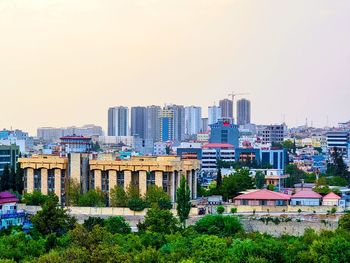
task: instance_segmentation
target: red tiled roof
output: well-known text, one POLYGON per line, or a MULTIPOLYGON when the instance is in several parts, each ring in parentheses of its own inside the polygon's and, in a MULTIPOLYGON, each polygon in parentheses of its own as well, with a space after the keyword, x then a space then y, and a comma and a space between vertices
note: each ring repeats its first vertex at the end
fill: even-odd
POLYGON ((303 189, 292 196, 292 200, 293 198, 297 198, 314 199, 321 199, 322 197, 321 195, 309 189, 303 189))
POLYGON ((324 195, 323 199, 338 199, 338 200, 342 198, 340 197, 334 193, 332 192, 328 193, 325 197, 324 195))
POLYGON ((17 202, 19 201, 14 194, 13 194, 9 192, 0 192, 0 204, 12 203, 17 202))
POLYGON ((281 193, 271 191, 266 189, 261 189, 263 190, 259 190, 252 192, 240 195, 234 198, 234 200, 290 200, 291 197, 288 195, 281 193))
POLYGON ((204 145, 201 147, 206 149, 210 148, 224 148, 233 149, 234 147, 233 145, 225 143, 209 143, 204 145))

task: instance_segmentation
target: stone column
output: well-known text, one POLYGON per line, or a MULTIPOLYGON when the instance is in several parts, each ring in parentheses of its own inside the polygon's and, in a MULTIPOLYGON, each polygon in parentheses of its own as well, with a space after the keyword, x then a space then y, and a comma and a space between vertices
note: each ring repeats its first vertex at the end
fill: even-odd
POLYGON ((131 183, 131 171, 127 170, 125 171, 124 172, 124 190, 127 191, 127 189, 131 183))
POLYGON ((111 193, 111 191, 117 184, 117 172, 114 170, 110 170, 109 173, 109 193, 111 193))
POLYGON ((41 190, 42 194, 47 195, 48 193, 48 170, 45 168, 41 168, 41 190))
POLYGON ((147 188, 147 172, 145 171, 139 171, 139 191, 141 196, 144 196, 146 194, 147 188))
POLYGON ((193 181, 193 199, 197 199, 197 186, 198 172, 199 171, 195 170, 193 172, 193 179, 192 177, 193 181))
POLYGON ((27 168, 27 193, 32 193, 34 190, 34 169, 32 168, 27 168))
POLYGON ((175 172, 171 172, 169 177, 170 183, 169 182, 170 192, 171 202, 175 202, 176 198, 176 194, 175 177, 175 172))
POLYGON ((161 171, 156 171, 155 174, 155 185, 162 188, 163 190, 163 172, 161 171))
POLYGON ((193 177, 192 170, 191 170, 189 171, 188 172, 188 184, 190 191, 191 195, 191 199, 193 199, 193 183, 192 179, 193 177))
POLYGON ((61 193, 62 195, 61 190, 61 169, 55 169, 54 172, 55 187, 55 191, 54 189, 56 195, 57 195, 59 199, 59 203, 61 203, 61 193))
POLYGON ((100 189, 100 190, 102 189, 101 185, 102 183, 102 179, 101 170, 95 170, 94 174, 95 176, 95 189, 100 189))

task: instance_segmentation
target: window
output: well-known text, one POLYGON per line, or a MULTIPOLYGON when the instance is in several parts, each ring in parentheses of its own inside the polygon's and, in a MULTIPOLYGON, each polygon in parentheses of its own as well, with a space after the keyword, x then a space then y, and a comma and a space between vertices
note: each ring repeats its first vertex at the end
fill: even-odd
POLYGON ((124 189, 124 172, 122 171, 117 171, 117 186, 119 187, 123 187, 124 189))
POLYGON ((167 193, 168 193, 168 189, 169 173, 167 172, 163 172, 162 175, 162 183, 163 191, 167 193))
POLYGON ((34 190, 37 191, 41 191, 41 169, 34 169, 34 190))
POLYGON ((48 187, 48 191, 50 192, 54 192, 55 188, 55 180, 54 169, 49 169, 48 172, 48 179, 47 177, 48 182, 47 183, 48 187))
POLYGON ((147 178, 146 176, 147 180, 147 188, 152 185, 155 185, 155 172, 153 171, 151 172, 147 172, 147 178))
POLYGON ((109 176, 108 171, 102 171, 101 174, 101 180, 102 180, 101 184, 101 188, 103 189, 100 189, 104 192, 108 192, 109 188, 109 176))

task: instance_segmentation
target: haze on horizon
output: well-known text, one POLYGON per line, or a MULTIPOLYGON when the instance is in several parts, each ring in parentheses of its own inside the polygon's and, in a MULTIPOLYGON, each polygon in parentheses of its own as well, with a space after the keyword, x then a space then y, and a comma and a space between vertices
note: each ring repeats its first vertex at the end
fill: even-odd
POLYGON ((303 125, 306 118, 316 126, 326 126, 327 115, 331 126, 350 119, 348 102, 350 93, 350 1, 314 0, 305 1, 297 0, 282 1, 278 0, 255 1, 247 0, 232 1, 224 0, 207 1, 203 0, 120 0, 116 1, 98 0, 85 1, 79 0, 48 1, 44 0, 21 1, 17 0, 0 0, 0 73, 1 109, 0 128, 20 128, 35 134, 36 128, 42 126, 59 127, 92 123, 106 127, 108 106, 161 105, 172 102, 177 104, 202 106, 204 117, 207 113, 207 107, 225 97, 232 91, 251 93, 246 97, 252 101, 252 122, 259 124, 279 123, 284 119, 289 126, 303 125))

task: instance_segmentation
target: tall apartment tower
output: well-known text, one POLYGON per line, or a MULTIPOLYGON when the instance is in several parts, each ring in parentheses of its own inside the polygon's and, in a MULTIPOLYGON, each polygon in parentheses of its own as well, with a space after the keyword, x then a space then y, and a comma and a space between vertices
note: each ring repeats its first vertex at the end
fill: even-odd
POLYGON ((133 136, 137 136, 143 139, 145 139, 146 131, 146 125, 147 121, 146 117, 147 113, 147 109, 146 107, 142 107, 138 106, 136 107, 132 107, 131 110, 131 135, 133 136))
POLYGON ((207 132, 209 127, 208 124, 208 118, 202 118, 201 121, 201 132, 203 133, 207 132))
POLYGON ((159 116, 160 122, 160 129, 161 141, 165 142, 166 141, 173 141, 174 139, 174 113, 173 109, 165 108, 163 108, 160 112, 159 116))
POLYGON ((195 106, 188 106, 190 107, 185 107, 185 135, 194 135, 200 132, 201 128, 201 119, 202 121, 201 107, 195 106))
POLYGON ((226 99, 222 99, 224 100, 220 100, 219 105, 221 109, 222 118, 230 119, 233 120, 233 104, 232 100, 226 99))
POLYGON ((237 101, 237 124, 239 125, 243 125, 250 124, 251 120, 251 104, 249 100, 245 99, 241 99, 237 101))
POLYGON ((217 106, 213 105, 215 106, 209 106, 208 109, 208 125, 210 125, 218 122, 218 120, 222 118, 222 114, 221 107, 217 106))
POLYGON ((147 106, 146 111, 146 123, 145 138, 148 139, 152 139, 154 143, 155 142, 161 140, 160 129, 160 116, 161 108, 162 107, 153 105, 151 106, 147 106))
POLYGON ((108 136, 128 136, 129 134, 129 129, 128 125, 129 121, 129 109, 126 107, 122 106, 118 106, 116 107, 112 107, 108 109, 108 136))

